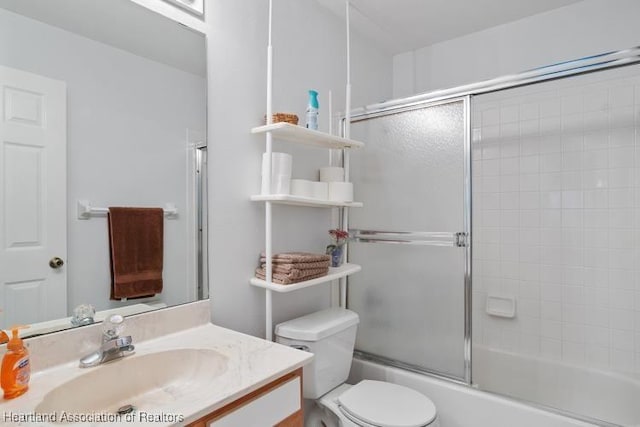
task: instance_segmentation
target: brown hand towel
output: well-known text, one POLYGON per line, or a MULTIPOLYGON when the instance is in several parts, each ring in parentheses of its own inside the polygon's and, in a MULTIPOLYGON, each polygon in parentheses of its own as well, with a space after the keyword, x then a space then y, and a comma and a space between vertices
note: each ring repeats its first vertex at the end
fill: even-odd
MULTIPOLYGON (((331 261, 331 255, 302 252, 287 252, 285 253, 280 253, 272 255, 272 262, 277 263, 305 263, 314 262, 331 261)), ((266 262, 266 255, 263 251, 260 256, 260 262, 262 263, 266 262)))
MULTIPOLYGON (((327 260, 327 261, 307 263, 272 263, 273 272, 274 271, 281 273, 285 273, 289 272, 293 270, 308 270, 312 269, 325 268, 330 266, 331 261, 327 260)), ((260 268, 266 268, 266 263, 262 263, 260 268)))
MULTIPOLYGON (((302 270, 297 270, 295 269, 284 272, 273 268, 273 274, 291 279, 305 279, 312 276, 315 276, 322 273, 327 274, 328 272, 328 267, 323 268, 302 270)), ((259 268, 255 270, 263 275, 266 275, 266 269, 262 268, 259 268)))
POLYGON ((164 219, 163 208, 140 208, 110 207, 108 217, 112 281, 110 299, 115 300, 151 296, 161 292, 163 288, 162 274, 163 266, 163 231, 164 219))
MULTIPOLYGON (((272 282, 274 283, 286 285, 293 284, 308 280, 325 276, 328 274, 328 267, 326 271, 310 276, 302 278, 294 279, 289 278, 287 275, 274 273, 272 278, 272 282)), ((256 277, 263 280, 267 280, 266 279, 265 271, 261 269, 256 269, 256 277)))

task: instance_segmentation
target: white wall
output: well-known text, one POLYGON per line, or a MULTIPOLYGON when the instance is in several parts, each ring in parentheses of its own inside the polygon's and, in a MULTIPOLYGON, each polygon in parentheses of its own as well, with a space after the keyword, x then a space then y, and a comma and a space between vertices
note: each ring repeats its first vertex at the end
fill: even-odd
POLYGON ((393 96, 397 98, 484 80, 558 62, 614 50, 626 49, 640 44, 640 28, 637 24, 637 18, 640 14, 640 3, 635 0, 587 0, 510 23, 394 56, 393 96))
MULTIPOLYGON (((264 336, 265 291, 250 286, 248 282, 258 263, 258 253, 264 249, 264 205, 248 201, 250 195, 259 193, 261 154, 265 148, 264 136, 251 136, 250 129, 261 123, 265 110, 266 88, 267 3, 248 0, 215 0, 206 3, 208 28, 210 215, 209 219, 210 279, 213 321, 217 324, 258 336, 264 336)), ((274 111, 292 111, 304 120, 308 89, 317 89, 320 94, 320 129, 327 129, 328 89, 333 91, 334 111, 338 111, 344 103, 345 65, 344 24, 311 0, 281 0, 274 3, 274 111)), ((328 243, 327 231, 331 225, 331 212, 323 209, 275 206, 274 211, 274 251, 299 250, 322 252, 328 243)), ((354 36, 352 48, 353 58, 353 105, 358 106, 388 98, 391 94, 391 58, 354 36)), ((276 323, 328 306, 329 298, 328 287, 317 287, 290 294, 274 295, 274 319, 276 323)), ((296 149, 281 142, 274 142, 274 151, 285 150, 294 155, 293 176, 303 178, 314 178, 318 167, 328 165, 328 151, 315 149, 296 149)))
POLYGON ((165 249, 164 290, 160 298, 169 305, 189 301, 186 283, 187 212, 186 187, 186 129, 205 130, 206 81, 202 78, 59 29, 0 9, 0 40, 4 41, 0 53, 0 64, 16 68, 66 82, 68 106, 68 257, 69 309, 83 302, 91 302, 99 310, 124 304, 108 300, 110 279, 107 227, 106 218, 97 218, 86 221, 76 219, 75 206, 77 199, 88 199, 96 206, 162 206, 167 202, 174 202, 182 215, 178 220, 165 220, 165 249))

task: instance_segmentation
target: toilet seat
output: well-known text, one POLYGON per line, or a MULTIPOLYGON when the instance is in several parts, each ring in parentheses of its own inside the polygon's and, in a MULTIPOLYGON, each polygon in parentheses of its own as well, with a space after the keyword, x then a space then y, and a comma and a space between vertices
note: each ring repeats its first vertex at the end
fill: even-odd
POLYGON ((363 380, 340 395, 337 399, 338 406, 343 415, 355 423, 365 427, 424 427, 432 423, 436 417, 436 408, 432 401, 418 392, 409 388, 395 384, 379 381, 363 380))

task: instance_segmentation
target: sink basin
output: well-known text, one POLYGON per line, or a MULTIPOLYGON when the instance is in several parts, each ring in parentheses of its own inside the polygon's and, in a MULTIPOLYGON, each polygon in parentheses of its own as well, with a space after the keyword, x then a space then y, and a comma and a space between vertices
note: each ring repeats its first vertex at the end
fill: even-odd
POLYGON ((133 355, 93 368, 89 368, 87 372, 57 387, 45 395, 42 402, 35 409, 35 413, 116 413, 118 409, 126 405, 132 405, 138 410, 151 412, 167 405, 192 400, 195 395, 201 395, 205 387, 210 387, 211 381, 227 370, 227 357, 213 350, 199 349, 177 349, 141 355, 133 355))

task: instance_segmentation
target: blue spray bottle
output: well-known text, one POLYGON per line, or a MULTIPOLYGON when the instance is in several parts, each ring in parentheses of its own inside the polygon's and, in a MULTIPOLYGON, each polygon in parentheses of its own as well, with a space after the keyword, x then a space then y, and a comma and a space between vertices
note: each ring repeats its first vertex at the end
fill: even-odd
POLYGON ((311 129, 318 130, 318 116, 319 110, 318 97, 317 99, 318 93, 313 90, 309 90, 308 93, 309 97, 308 101, 308 105, 306 111, 306 128, 311 129))

